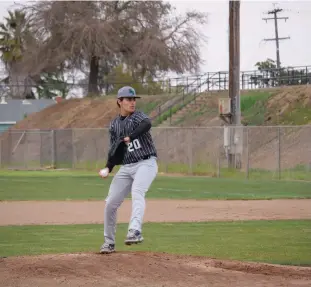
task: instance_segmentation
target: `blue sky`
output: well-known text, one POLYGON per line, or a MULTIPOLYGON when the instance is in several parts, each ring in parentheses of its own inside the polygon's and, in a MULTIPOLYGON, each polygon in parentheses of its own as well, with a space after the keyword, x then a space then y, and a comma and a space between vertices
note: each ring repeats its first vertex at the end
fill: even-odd
MULTIPOLYGON (((274 8, 273 3, 277 3, 276 6, 285 10, 278 15, 284 17, 290 17, 287 21, 279 20, 279 36, 284 37, 291 36, 290 40, 281 41, 280 46, 280 51, 281 61, 283 66, 302 66, 311 65, 311 52, 310 54, 311 38, 308 29, 311 25, 311 9, 311 1, 285 1, 281 2, 263 1, 241 1, 241 42, 240 46, 241 52, 241 71, 257 69, 254 66, 257 61, 262 61, 269 57, 275 60, 276 56, 275 47, 275 42, 266 42, 262 40, 265 38, 274 38, 274 25, 273 21, 266 22, 261 19, 268 16, 266 12, 274 8)), ((201 66, 202 72, 215 72, 228 70, 228 1, 221 0, 215 1, 194 1, 170 1, 177 9, 177 11, 182 13, 189 9, 195 9, 208 14, 208 22, 203 29, 204 33, 208 39, 208 43, 201 49, 205 64, 201 66)), ((0 1, 0 20, 7 14, 6 10, 15 3, 12 1, 0 1)))

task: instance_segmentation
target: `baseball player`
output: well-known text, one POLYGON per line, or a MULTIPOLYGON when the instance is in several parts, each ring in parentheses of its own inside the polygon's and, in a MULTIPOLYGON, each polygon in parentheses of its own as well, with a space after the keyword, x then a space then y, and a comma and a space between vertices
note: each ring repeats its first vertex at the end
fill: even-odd
MULTIPOLYGON (((117 211, 127 195, 131 192, 132 200, 132 212, 127 235, 125 240, 125 244, 129 245, 143 242, 142 231, 142 226, 145 207, 145 195, 156 176, 158 172, 157 157, 157 152, 152 138, 150 132, 151 126, 151 122, 147 115, 135 109, 136 105, 136 98, 140 98, 132 87, 126 86, 118 90, 117 99, 117 103, 120 109, 119 115, 111 121, 109 128, 110 136, 110 151, 117 142, 121 140, 125 147, 125 150, 120 169, 115 175, 111 183, 106 201, 104 216, 104 243, 100 249, 100 253, 105 254, 115 252, 115 239, 117 215, 117 211)), ((112 170, 115 165, 110 154, 108 156, 106 167, 99 172, 100 177, 106 178, 112 170)), ((118 152, 122 152, 122 147, 118 144, 118 152)))

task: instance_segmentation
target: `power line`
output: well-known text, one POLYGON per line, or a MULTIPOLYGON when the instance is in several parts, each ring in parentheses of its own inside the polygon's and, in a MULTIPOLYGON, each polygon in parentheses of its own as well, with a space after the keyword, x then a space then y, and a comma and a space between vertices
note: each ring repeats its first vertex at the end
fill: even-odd
POLYGON ((274 20, 275 32, 275 38, 272 38, 264 39, 264 41, 275 41, 276 43, 276 52, 277 68, 279 69, 281 65, 280 64, 279 40, 286 40, 291 38, 289 37, 279 37, 278 30, 278 20, 285 20, 285 21, 290 18, 288 17, 277 17, 277 14, 283 11, 284 10, 279 8, 275 8, 272 10, 268 11, 267 15, 268 14, 273 15, 273 17, 267 18, 261 18, 267 22, 269 20, 274 20))

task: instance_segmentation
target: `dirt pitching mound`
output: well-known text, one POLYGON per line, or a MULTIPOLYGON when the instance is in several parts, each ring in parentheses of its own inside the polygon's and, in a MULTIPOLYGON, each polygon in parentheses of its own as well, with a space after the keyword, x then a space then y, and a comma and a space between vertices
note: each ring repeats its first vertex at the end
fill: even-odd
POLYGON ((253 263, 244 263, 236 261, 223 261, 200 257, 170 255, 161 253, 129 252, 122 252, 109 255, 91 254, 51 255, 28 257, 18 257, 4 258, 0 260, 0 286, 43 286, 47 287, 62 286, 81 286, 88 287, 101 286, 105 287, 116 286, 140 287, 145 286, 180 286, 240 286, 253 286, 255 281, 257 286, 311 286, 311 268, 303 267, 290 267, 253 263))

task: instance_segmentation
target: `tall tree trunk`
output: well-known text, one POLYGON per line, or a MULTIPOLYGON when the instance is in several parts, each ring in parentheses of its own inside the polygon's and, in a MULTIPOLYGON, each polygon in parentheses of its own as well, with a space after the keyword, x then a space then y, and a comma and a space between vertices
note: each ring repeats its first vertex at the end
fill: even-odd
POLYGON ((24 99, 25 97, 25 82, 26 76, 23 74, 19 72, 18 65, 17 65, 13 63, 9 71, 9 80, 10 92, 12 99, 24 99))
POLYGON ((108 95, 109 91, 109 82, 106 82, 106 78, 107 80, 109 75, 110 70, 109 69, 109 65, 107 60, 102 60, 101 63, 101 72, 100 76, 101 80, 104 80, 100 83, 103 83, 103 87, 105 90, 105 95, 108 95))
POLYGON ((95 96, 99 95, 98 85, 99 67, 99 59, 97 56, 93 56, 91 57, 90 68, 89 78, 88 87, 88 96, 95 96))

